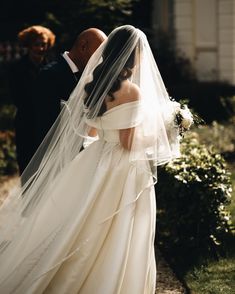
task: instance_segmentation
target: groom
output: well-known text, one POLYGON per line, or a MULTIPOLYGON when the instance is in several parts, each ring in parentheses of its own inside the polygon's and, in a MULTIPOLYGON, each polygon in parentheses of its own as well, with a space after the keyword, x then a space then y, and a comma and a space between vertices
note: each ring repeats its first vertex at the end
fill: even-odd
POLYGON ((107 37, 104 32, 96 28, 89 28, 78 35, 70 51, 65 51, 58 59, 58 60, 49 64, 42 69, 39 75, 37 83, 37 91, 35 99, 38 104, 38 109, 35 109, 37 125, 36 135, 37 139, 37 145, 39 146, 45 136, 56 119, 60 111, 61 100, 67 100, 78 82, 87 63, 91 56, 95 51, 107 37))

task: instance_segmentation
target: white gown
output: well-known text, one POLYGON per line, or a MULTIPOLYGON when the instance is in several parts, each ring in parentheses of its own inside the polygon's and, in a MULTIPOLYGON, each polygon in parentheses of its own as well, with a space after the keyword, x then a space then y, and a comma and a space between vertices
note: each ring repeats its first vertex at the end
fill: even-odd
POLYGON ((95 120, 89 120, 88 124, 98 129, 99 139, 83 150, 59 176, 55 181, 50 199, 40 210, 34 224, 33 230, 28 237, 27 245, 20 249, 21 260, 18 261, 14 254, 5 266, 6 270, 10 267, 11 262, 18 262, 19 266, 16 272, 10 274, 9 278, 0 286, 0 293, 6 294, 11 293, 27 294, 38 293, 71 294, 75 293, 88 294, 155 294, 156 269, 154 251, 155 219, 155 197, 151 174, 145 173, 149 166, 148 162, 129 163, 129 152, 121 147, 119 141, 119 129, 133 127, 139 123, 138 110, 140 102, 136 101, 120 105, 106 112, 100 117, 95 120), (55 206, 58 213, 58 218, 63 215, 71 215, 64 227, 60 227, 46 244, 38 253, 35 245, 43 241, 43 236, 46 236, 47 225, 51 220, 51 215, 55 206), (67 256, 73 252, 69 258, 54 268, 50 268, 67 256), (30 248, 36 248, 34 252, 30 252, 30 248))

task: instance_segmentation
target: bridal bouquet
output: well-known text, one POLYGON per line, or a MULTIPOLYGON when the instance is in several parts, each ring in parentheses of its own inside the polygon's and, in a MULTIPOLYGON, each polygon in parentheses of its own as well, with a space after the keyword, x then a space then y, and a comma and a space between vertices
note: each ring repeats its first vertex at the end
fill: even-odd
POLYGON ((185 131, 189 130, 194 121, 193 116, 193 115, 186 104, 182 103, 182 104, 173 100, 171 102, 173 107, 174 113, 174 122, 179 129, 179 133, 181 136, 183 135, 185 131))

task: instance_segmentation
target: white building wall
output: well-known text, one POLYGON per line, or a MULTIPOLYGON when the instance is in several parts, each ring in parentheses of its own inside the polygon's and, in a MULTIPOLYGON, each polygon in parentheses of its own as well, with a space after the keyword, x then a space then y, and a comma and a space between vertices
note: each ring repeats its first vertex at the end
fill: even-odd
POLYGON ((231 82, 233 84, 235 84, 235 0, 219 0, 218 3, 218 45, 218 64, 219 80, 231 82))
POLYGON ((194 61, 194 54, 195 56, 194 47, 194 37, 193 18, 194 18, 192 6, 193 6, 193 0, 176 0, 174 3, 174 22, 176 38, 176 44, 178 49, 182 55, 184 55, 191 60, 192 64, 194 61))
MULTIPOLYGON (((173 14, 177 50, 178 48, 180 54, 190 59, 191 62, 197 73, 197 77, 201 80, 218 80, 230 82, 235 85, 235 0, 172 0, 174 9, 173 14)), ((153 11, 153 16, 156 15, 153 24, 155 29, 157 25, 166 29, 167 21, 163 22, 167 14, 167 6, 171 0, 153 0, 155 4, 153 11)), ((173 17, 169 15, 167 17, 173 17)))
POLYGON ((194 20, 195 36, 195 44, 194 42, 195 50, 195 66, 197 74, 198 79, 206 81, 214 80, 218 80, 218 9, 217 0, 194 0, 194 6, 195 16, 194 20))
POLYGON ((217 0, 174 0, 175 8, 175 20, 176 40, 177 48, 184 53, 187 58, 189 58, 196 71, 198 79, 203 80, 213 80, 218 78, 218 53, 217 14, 217 0))

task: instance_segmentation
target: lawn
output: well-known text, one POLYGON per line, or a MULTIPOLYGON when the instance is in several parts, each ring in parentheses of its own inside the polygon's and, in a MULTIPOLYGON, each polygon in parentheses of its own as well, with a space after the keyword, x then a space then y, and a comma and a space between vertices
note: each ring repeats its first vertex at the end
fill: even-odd
POLYGON ((221 259, 218 261, 210 262, 205 266, 198 267, 188 273, 185 278, 190 289, 192 293, 199 294, 235 294, 235 257, 233 258, 221 259))

